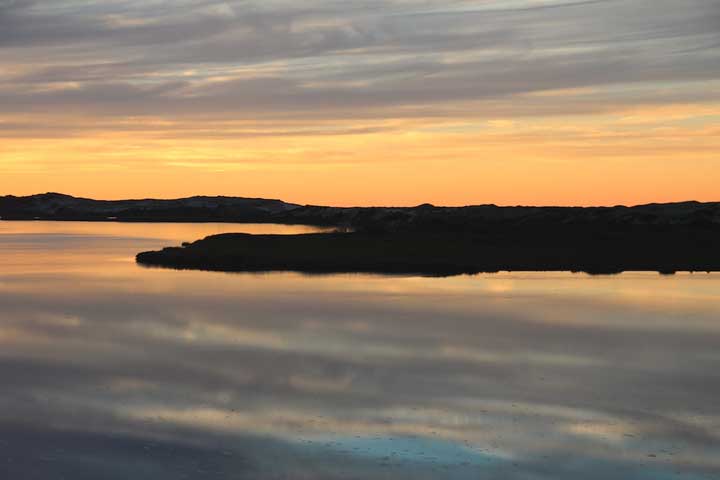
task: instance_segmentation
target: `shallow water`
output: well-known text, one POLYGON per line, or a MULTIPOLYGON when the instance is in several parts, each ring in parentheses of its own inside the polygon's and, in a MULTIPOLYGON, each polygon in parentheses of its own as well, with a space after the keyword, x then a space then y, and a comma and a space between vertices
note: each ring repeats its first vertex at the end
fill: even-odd
POLYGON ((289 233, 313 229, 270 225, 0 222, 0 479, 20 479, 366 479, 720 479, 720 275, 681 274, 669 277, 643 273, 593 277, 580 274, 511 273, 447 278, 389 277, 361 275, 306 276, 292 273, 235 274, 147 269, 134 264, 135 253, 227 231, 289 233))

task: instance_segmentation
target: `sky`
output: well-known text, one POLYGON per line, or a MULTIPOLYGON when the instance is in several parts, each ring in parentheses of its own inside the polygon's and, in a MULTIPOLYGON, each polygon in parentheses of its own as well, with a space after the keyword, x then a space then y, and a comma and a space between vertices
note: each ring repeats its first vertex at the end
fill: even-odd
POLYGON ((691 200, 718 201, 720 180, 720 0, 311 0, 0 0, 0 193, 21 195, 51 191, 98 198, 178 197, 199 194, 278 198, 291 202, 336 205, 494 204, 607 205, 691 200))

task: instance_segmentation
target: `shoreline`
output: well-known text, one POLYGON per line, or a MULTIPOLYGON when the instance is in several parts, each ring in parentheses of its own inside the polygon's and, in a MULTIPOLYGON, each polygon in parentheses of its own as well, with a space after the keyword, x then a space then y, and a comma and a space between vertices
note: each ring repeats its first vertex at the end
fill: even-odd
POLYGON ((234 272, 257 272, 290 271, 313 274, 352 273, 403 274, 441 276, 502 272, 582 272, 592 274, 616 274, 631 271, 671 274, 678 272, 720 272, 720 254, 716 248, 718 236, 714 231, 710 242, 705 238, 690 240, 674 232, 660 238, 654 233, 650 244, 646 235, 632 234, 598 241, 591 236, 542 236, 528 232, 518 232, 514 235, 473 235, 438 233, 412 234, 322 233, 282 235, 220 234, 178 247, 169 247, 159 251, 142 252, 136 256, 137 263, 144 266, 177 269, 234 272))

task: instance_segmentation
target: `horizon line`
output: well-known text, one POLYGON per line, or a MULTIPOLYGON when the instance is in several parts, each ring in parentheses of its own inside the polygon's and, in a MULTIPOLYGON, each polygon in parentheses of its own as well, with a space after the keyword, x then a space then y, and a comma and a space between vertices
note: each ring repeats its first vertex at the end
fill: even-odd
POLYGON ((541 204, 537 205, 527 204, 507 204, 485 203, 458 205, 438 205, 428 202, 411 205, 367 205, 363 206, 357 205, 342 206, 298 203, 275 198, 265 197, 230 195, 216 195, 200 194, 178 197, 112 198, 95 198, 75 195, 53 191, 24 195, 4 194, 0 198, 26 198, 53 195, 73 198, 73 199, 105 202, 160 201, 178 201, 196 198, 224 198, 271 201, 277 201, 287 204, 302 207, 343 208, 417 208, 425 206, 436 208, 457 208, 480 207, 513 208, 630 208, 667 205, 700 204, 719 204, 720 200, 714 201, 685 200, 677 201, 655 201, 637 204, 616 204, 610 205, 606 204, 600 205, 585 204, 581 205, 541 204))

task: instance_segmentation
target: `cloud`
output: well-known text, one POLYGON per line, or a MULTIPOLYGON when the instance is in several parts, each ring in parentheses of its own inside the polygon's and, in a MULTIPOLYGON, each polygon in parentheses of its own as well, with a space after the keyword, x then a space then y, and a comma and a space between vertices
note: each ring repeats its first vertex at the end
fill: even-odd
MULTIPOLYGON (((17 0, 0 5, 0 53, 16 74, 4 75, 0 96, 5 113, 25 111, 73 111, 112 116, 143 115, 265 116, 276 117, 294 113, 324 118, 352 117, 357 109, 382 119, 407 108, 449 111, 466 102, 502 101, 510 114, 524 109, 523 94, 586 87, 609 88, 640 84, 650 91, 666 84, 710 82, 719 78, 720 53, 711 47, 720 41, 720 6, 713 0, 693 0, 682 4, 668 0, 564 2, 509 1, 500 3, 454 2, 439 10, 434 2, 379 0, 348 3, 325 0, 305 6, 285 1, 257 2, 212 1, 152 2, 118 1, 90 2, 58 1, 51 4, 17 0)), ((572 96, 553 100, 556 110, 576 113, 572 96)), ((660 95, 653 101, 664 103, 660 95)))
POLYGON ((720 105, 720 6, 715 0, 517 0, 483 1, 377 0, 300 2, 287 0, 58 0, 52 1, 0 0, 0 170, 15 177, 13 193, 31 193, 40 188, 97 196, 156 195, 230 192, 254 188, 253 195, 272 194, 300 202, 368 204, 370 196, 383 196, 379 203, 453 202, 630 203, 697 198, 713 201, 714 190, 708 180, 710 150, 717 147, 709 128, 718 122, 715 114, 690 114, 720 105), (615 157, 626 163, 612 174, 629 180, 601 197, 593 194, 597 170, 615 157), (535 171, 551 162, 566 167, 543 171, 548 183, 521 181, 523 171, 535 171), (633 124, 632 141, 621 141, 618 123, 632 115, 645 121, 633 124), (487 127, 498 119, 514 121, 513 136, 502 137, 487 127), (307 164, 306 179, 299 183, 294 179, 299 169, 285 175, 272 165, 307 164), (146 181, 161 166, 167 173, 167 193, 146 181), (173 162, 212 166, 209 170, 196 168, 202 187, 173 162), (332 178, 313 166, 330 159, 343 171, 332 178), (501 177, 503 181, 456 188, 456 182, 501 177), (410 184, 399 164, 415 164, 418 174, 410 184), (100 172, 123 170, 122 180, 102 178, 100 172), (663 178, 680 173, 684 180, 669 184, 663 178), (652 113, 684 109, 670 118, 652 113), (51 165, 66 165, 60 180, 51 165), (676 138, 685 131, 687 140, 673 143, 666 133, 676 138), (569 132, 566 125, 578 125, 587 133, 569 132), (232 170, 219 185, 216 172, 232 170), (557 183, 576 190, 560 195, 557 183), (240 164, 252 156, 252 165, 240 164))

